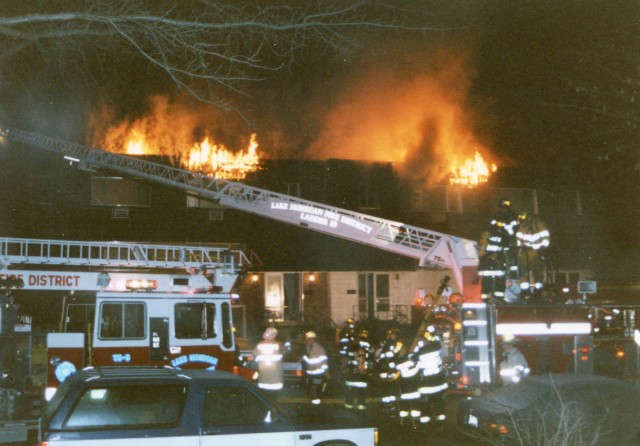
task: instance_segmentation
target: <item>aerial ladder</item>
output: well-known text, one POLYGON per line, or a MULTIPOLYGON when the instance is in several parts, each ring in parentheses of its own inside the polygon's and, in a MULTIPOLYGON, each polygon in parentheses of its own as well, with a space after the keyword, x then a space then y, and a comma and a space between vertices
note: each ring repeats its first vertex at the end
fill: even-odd
POLYGON ((399 222, 376 217, 250 186, 239 182, 217 179, 207 175, 120 154, 113 153, 56 138, 16 129, 2 128, 0 132, 0 137, 12 142, 20 143, 55 153, 87 170, 110 170, 126 176, 139 178, 186 190, 224 206, 302 227, 412 258, 417 259, 419 266, 451 269, 460 292, 466 300, 480 300, 480 287, 477 273, 478 259, 477 245, 475 241, 413 226, 399 222))
POLYGON ((259 261, 256 255, 226 244, 218 246, 155 244, 127 242, 78 241, 16 238, 0 238, 0 276, 22 279, 24 289, 70 289, 78 291, 91 290, 108 289, 105 280, 113 279, 112 287, 121 279, 135 277, 135 270, 145 270, 145 277, 155 278, 160 290, 169 290, 173 285, 166 281, 172 276, 165 271, 182 271, 187 280, 184 288, 197 289, 213 288, 220 292, 231 292, 239 273, 259 261), (53 272, 49 267, 45 271, 12 269, 18 264, 50 266, 55 265, 68 269, 53 272), (162 274, 148 273, 149 269, 162 274))

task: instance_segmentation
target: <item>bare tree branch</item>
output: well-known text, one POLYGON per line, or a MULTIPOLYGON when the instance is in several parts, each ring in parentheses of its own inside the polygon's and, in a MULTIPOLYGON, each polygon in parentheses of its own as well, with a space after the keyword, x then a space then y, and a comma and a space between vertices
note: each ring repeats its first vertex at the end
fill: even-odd
POLYGON ((377 31, 418 31, 447 29, 429 26, 415 12, 368 0, 319 0, 311 1, 281 0, 277 1, 259 0, 247 2, 204 0, 179 3, 164 1, 155 2, 116 0, 89 3, 66 0, 49 5, 50 12, 28 10, 28 6, 18 7, 23 13, 0 17, 0 38, 4 39, 0 51, 0 61, 6 62, 35 49, 45 59, 49 51, 74 48, 81 52, 90 46, 108 48, 111 54, 137 54, 158 70, 164 73, 181 89, 202 101, 227 109, 232 105, 224 98, 227 91, 243 94, 243 83, 260 81, 268 72, 281 69, 289 64, 309 46, 328 48, 335 51, 345 51, 358 46, 358 33, 377 31))

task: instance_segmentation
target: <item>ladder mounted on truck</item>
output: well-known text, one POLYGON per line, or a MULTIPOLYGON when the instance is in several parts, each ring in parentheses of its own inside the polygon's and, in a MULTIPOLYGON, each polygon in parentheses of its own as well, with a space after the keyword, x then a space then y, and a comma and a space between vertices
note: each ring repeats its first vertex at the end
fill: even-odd
POLYGON ((105 169, 183 189, 225 206, 306 228, 416 259, 422 267, 429 265, 452 270, 460 292, 468 299, 479 299, 480 292, 477 274, 478 256, 476 242, 466 239, 327 205, 250 186, 237 182, 218 179, 202 174, 120 154, 112 153, 56 138, 44 136, 20 130, 0 128, 0 136, 10 141, 25 144, 59 154, 84 169, 105 169))
POLYGON ((88 267, 113 267, 129 269, 142 268, 165 269, 184 269, 196 275, 207 271, 213 275, 214 284, 225 290, 231 289, 239 273, 255 262, 257 258, 239 249, 233 249, 231 245, 219 246, 153 244, 126 242, 77 241, 15 238, 0 238, 0 275, 5 271, 10 274, 7 266, 17 264, 35 264, 88 267))

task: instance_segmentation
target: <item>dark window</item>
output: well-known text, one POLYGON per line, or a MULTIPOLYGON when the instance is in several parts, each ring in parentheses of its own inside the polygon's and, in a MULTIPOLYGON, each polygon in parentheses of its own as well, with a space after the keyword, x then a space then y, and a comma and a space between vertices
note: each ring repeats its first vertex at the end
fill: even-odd
POLYGON ((143 339, 145 336, 145 303, 117 303, 104 303, 101 305, 100 318, 100 330, 99 337, 102 339, 143 339))
POLYGON ((221 386, 215 386, 207 389, 205 396, 205 427, 244 425, 260 425, 269 424, 274 421, 274 415, 268 407, 253 393, 249 390, 243 387, 221 386))
POLYGON ((389 274, 376 274, 376 311, 390 311, 390 297, 389 274))
POLYGON ((95 315, 95 304, 71 304, 67 306, 66 312, 67 314, 65 321, 65 332, 72 333, 85 332, 89 326, 93 323, 95 315))
POLYGON ((185 303, 176 304, 174 308, 175 316, 175 337, 179 339, 207 339, 216 337, 215 324, 215 305, 211 303, 197 302, 185 303))
POLYGON ((115 386, 87 389, 73 409, 65 424, 67 429, 106 429, 121 426, 137 428, 174 426, 179 423, 184 406, 187 390, 187 385, 129 385, 115 386))

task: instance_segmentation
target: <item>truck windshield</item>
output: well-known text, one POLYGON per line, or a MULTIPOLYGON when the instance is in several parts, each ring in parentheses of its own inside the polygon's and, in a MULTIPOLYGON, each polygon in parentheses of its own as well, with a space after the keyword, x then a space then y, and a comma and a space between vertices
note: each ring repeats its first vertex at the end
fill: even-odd
POLYGON ((215 322, 216 309, 214 303, 193 302, 176 304, 174 308, 175 318, 175 336, 179 339, 207 339, 216 337, 215 322))

